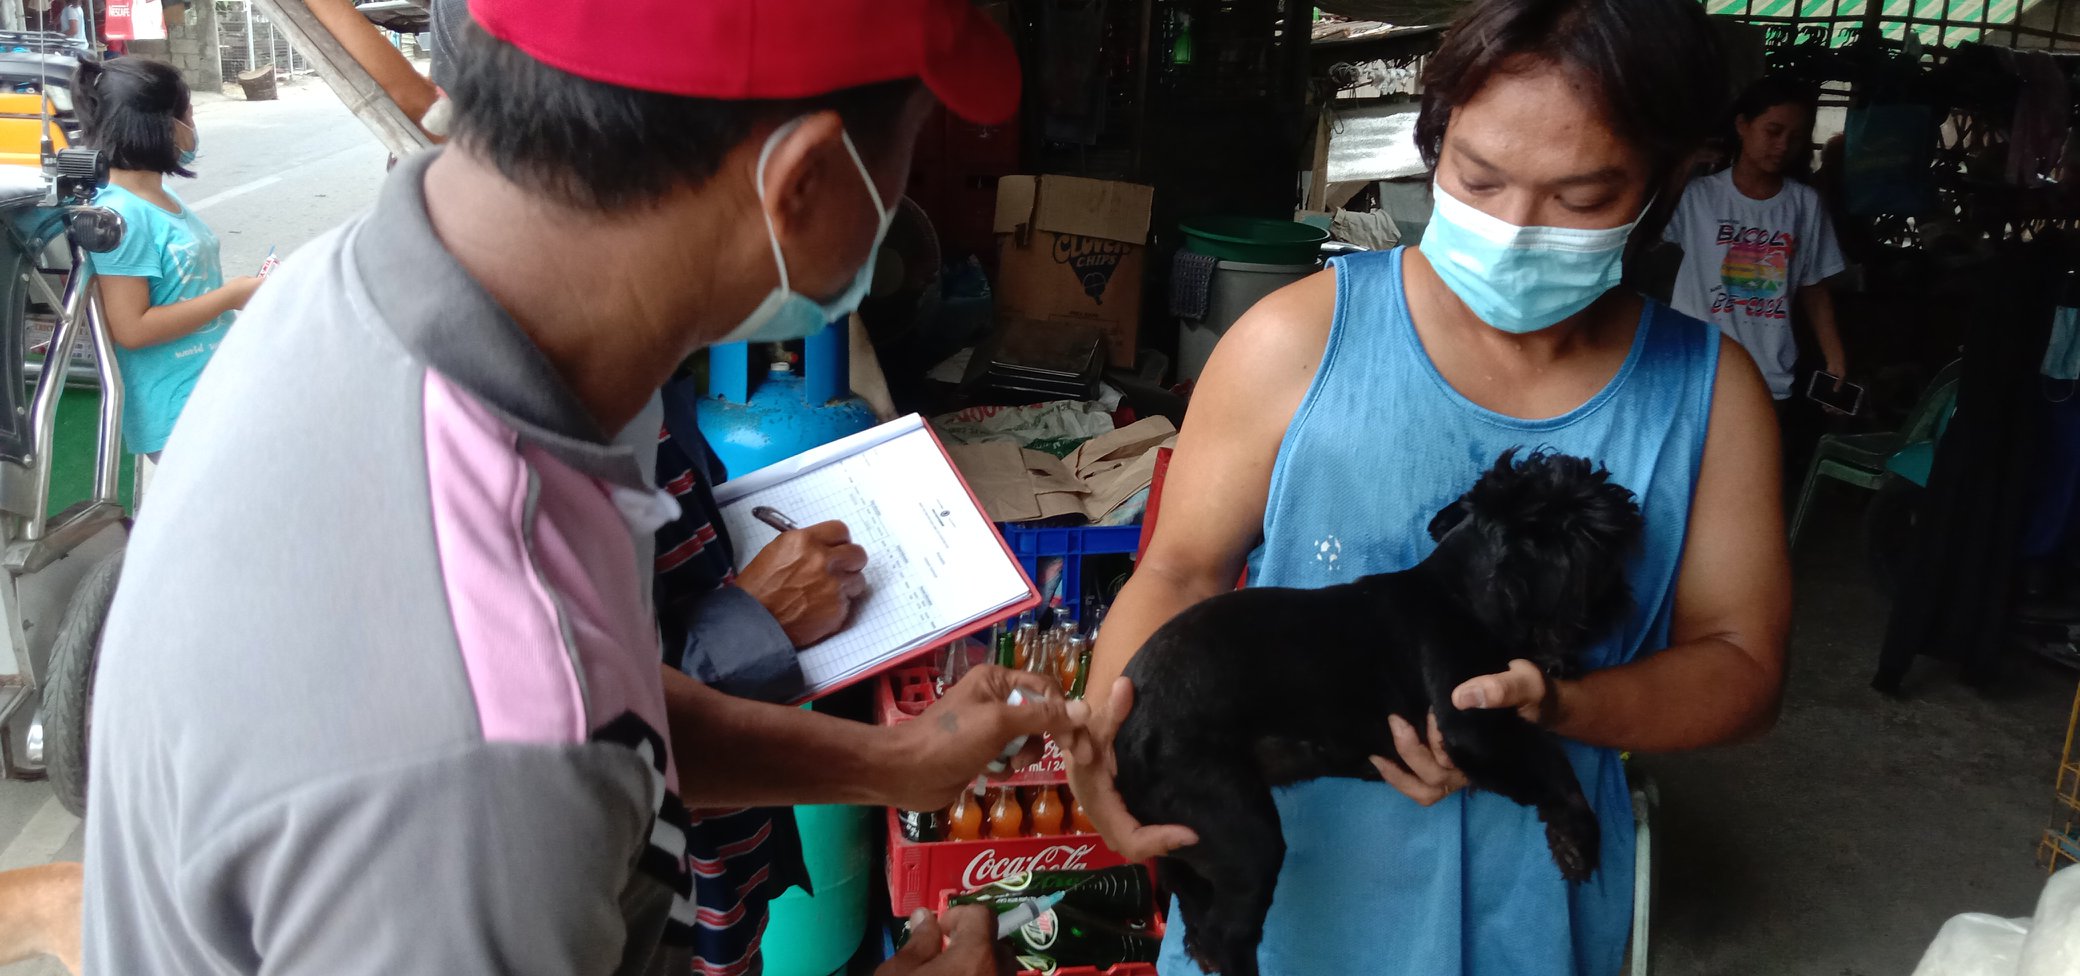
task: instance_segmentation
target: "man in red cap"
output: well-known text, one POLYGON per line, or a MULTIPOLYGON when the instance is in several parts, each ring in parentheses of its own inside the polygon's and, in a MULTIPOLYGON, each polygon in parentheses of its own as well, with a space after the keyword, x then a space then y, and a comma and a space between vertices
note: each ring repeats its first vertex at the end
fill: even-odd
MULTIPOLYGON (((92 725, 85 966, 94 973, 462 973, 627 974, 686 970, 685 948, 710 918, 694 909, 687 809, 834 801, 930 809, 947 803, 1010 739, 1041 731, 1074 733, 1081 716, 1031 677, 984 668, 918 721, 882 730, 722 695, 661 666, 649 586, 652 534, 679 511, 648 479, 662 413, 655 393, 683 358, 714 341, 773 341, 809 333, 856 306, 933 98, 977 122, 1002 122, 1017 104, 1017 65, 1008 41, 963 0, 632 0, 612 7, 542 0, 478 0, 445 86, 454 110, 450 148, 401 161, 373 212, 304 248, 276 272, 199 383, 155 487, 155 508, 179 517, 140 520, 103 638, 92 725), (1033 700, 1003 705, 1015 685, 1033 700)), ((994 971, 987 913, 914 918, 921 935, 881 972, 943 975, 994 971)))

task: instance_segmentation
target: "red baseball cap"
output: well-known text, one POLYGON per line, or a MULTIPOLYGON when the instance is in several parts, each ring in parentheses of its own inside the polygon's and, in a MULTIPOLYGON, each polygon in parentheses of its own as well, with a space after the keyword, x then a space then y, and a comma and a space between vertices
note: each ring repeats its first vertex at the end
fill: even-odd
POLYGON ((487 32, 551 66, 593 81, 661 93, 726 100, 799 99, 881 82, 917 77, 954 113, 979 125, 1008 122, 1016 112, 1021 82, 1015 49, 1003 31, 968 0, 625 0, 612 4, 564 0, 468 0, 473 17, 487 32))

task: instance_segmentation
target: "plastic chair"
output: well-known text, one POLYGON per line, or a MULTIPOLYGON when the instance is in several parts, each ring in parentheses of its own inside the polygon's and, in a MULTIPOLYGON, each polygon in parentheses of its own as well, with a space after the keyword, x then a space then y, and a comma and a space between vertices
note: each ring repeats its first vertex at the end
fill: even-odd
POLYGON ((1819 441, 1796 504, 1790 528, 1790 544, 1794 547, 1808 515, 1812 499, 1821 480, 1834 479, 1867 490, 1877 490, 1890 476, 1886 461, 1907 445, 1931 439, 1953 403, 1962 365, 1960 359, 1945 366, 1925 389, 1902 429, 1894 431, 1824 436, 1819 441))
POLYGON ((1653 780, 1643 772, 1628 768, 1627 775, 1631 782, 1631 800, 1635 821, 1636 835, 1633 921, 1627 970, 1628 976, 1650 976, 1650 936, 1654 873, 1652 859, 1654 843, 1652 828, 1654 814, 1659 804, 1659 790, 1653 780))

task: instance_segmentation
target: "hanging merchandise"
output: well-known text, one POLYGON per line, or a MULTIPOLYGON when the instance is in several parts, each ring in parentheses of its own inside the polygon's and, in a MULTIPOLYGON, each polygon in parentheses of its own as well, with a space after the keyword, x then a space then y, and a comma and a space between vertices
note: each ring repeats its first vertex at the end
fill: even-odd
POLYGON ((2076 381, 2080 381, 2080 308, 2063 305, 2055 309, 2051 335, 2039 371, 2047 380, 2064 382, 2063 395, 2053 395, 2051 399, 2062 400, 2070 398, 2076 381))
POLYGON ((1095 145, 1106 124, 1106 90, 1105 51, 1106 0, 1050 0, 1039 5, 1039 99, 1043 113, 1045 138, 1080 145, 1095 145))
POLYGON ((2023 188, 2039 188, 2059 183, 2069 134, 2072 109, 2072 94, 2066 78, 2057 61, 2048 52, 2014 52, 2015 67, 2022 81, 2015 102, 2008 155, 2007 182, 2023 188))
POLYGON ((1930 168, 1936 143, 1938 112, 1932 105, 1915 102, 1884 102, 1851 107, 1846 123, 1845 188, 1849 212, 1854 216, 1917 215, 1931 211, 1937 204, 1936 189, 1930 168))
POLYGON ((1944 111, 1934 102, 1918 63, 1918 55, 1912 52, 1873 67, 1866 96, 1848 110, 1845 128, 1844 186, 1848 211, 1855 216, 1918 216, 1933 210, 1939 202, 1932 168, 1944 111))
POLYGON ((2041 594, 2053 589, 2047 576, 2048 567, 2063 562, 2052 558, 2080 543, 2080 401, 2073 396, 2080 383, 2080 291, 2080 274, 2069 271, 2064 276, 2040 373, 2044 402, 2039 407, 2041 431, 2032 453, 2036 456, 2036 485, 2019 555, 2031 564, 2026 570, 2024 591, 2041 594))
POLYGON ((2030 362, 2042 358, 2056 301, 2057 245, 2047 239, 2024 245, 2007 245, 1989 264, 1971 269, 1986 297, 1983 312, 1968 323, 1958 395, 1959 407, 1942 436, 1920 505, 1921 515, 1892 610, 1873 685, 1883 692, 1898 693, 1914 660, 1923 655, 1954 661, 1962 681, 1980 686, 1996 677, 2009 644, 2008 627, 2014 577, 2037 475, 2041 403, 2030 362))

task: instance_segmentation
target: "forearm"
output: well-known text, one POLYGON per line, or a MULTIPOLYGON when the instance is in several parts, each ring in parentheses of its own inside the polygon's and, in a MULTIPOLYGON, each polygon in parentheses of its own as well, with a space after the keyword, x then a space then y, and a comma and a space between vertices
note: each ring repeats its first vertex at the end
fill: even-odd
POLYGON ((902 779, 903 728, 866 725, 785 705, 763 703, 724 695, 666 666, 663 675, 669 729, 680 774, 683 798, 689 806, 716 808, 808 804, 894 805, 886 788, 902 779))
POLYGON ((151 306, 129 323, 111 326, 111 338, 122 346, 133 349, 157 345, 176 340, 204 328, 225 313, 238 308, 236 295, 230 288, 220 288, 195 298, 160 306, 151 306))
MULTIPOLYGON (((1122 673, 1133 656, 1154 632, 1182 611, 1229 588, 1163 569, 1160 565, 1143 565, 1129 580, 1105 618, 1094 649, 1090 676, 1086 688, 1107 690, 1122 673)), ((1106 700, 1103 692, 1091 692, 1090 698, 1100 701, 1106 700)))
POLYGON ((1811 285, 1802 291, 1806 312, 1824 360, 1831 368, 1842 369, 1846 365, 1845 348, 1840 333, 1831 294, 1825 285, 1811 285))
POLYGON ((1559 735, 1595 746, 1650 752, 1682 751, 1737 741, 1765 733, 1776 720, 1782 692, 1782 671, 1762 663, 1774 656, 1753 654, 1725 637, 1712 637, 1675 645, 1629 664, 1590 672, 1580 678, 1556 682, 1548 725, 1559 735))

